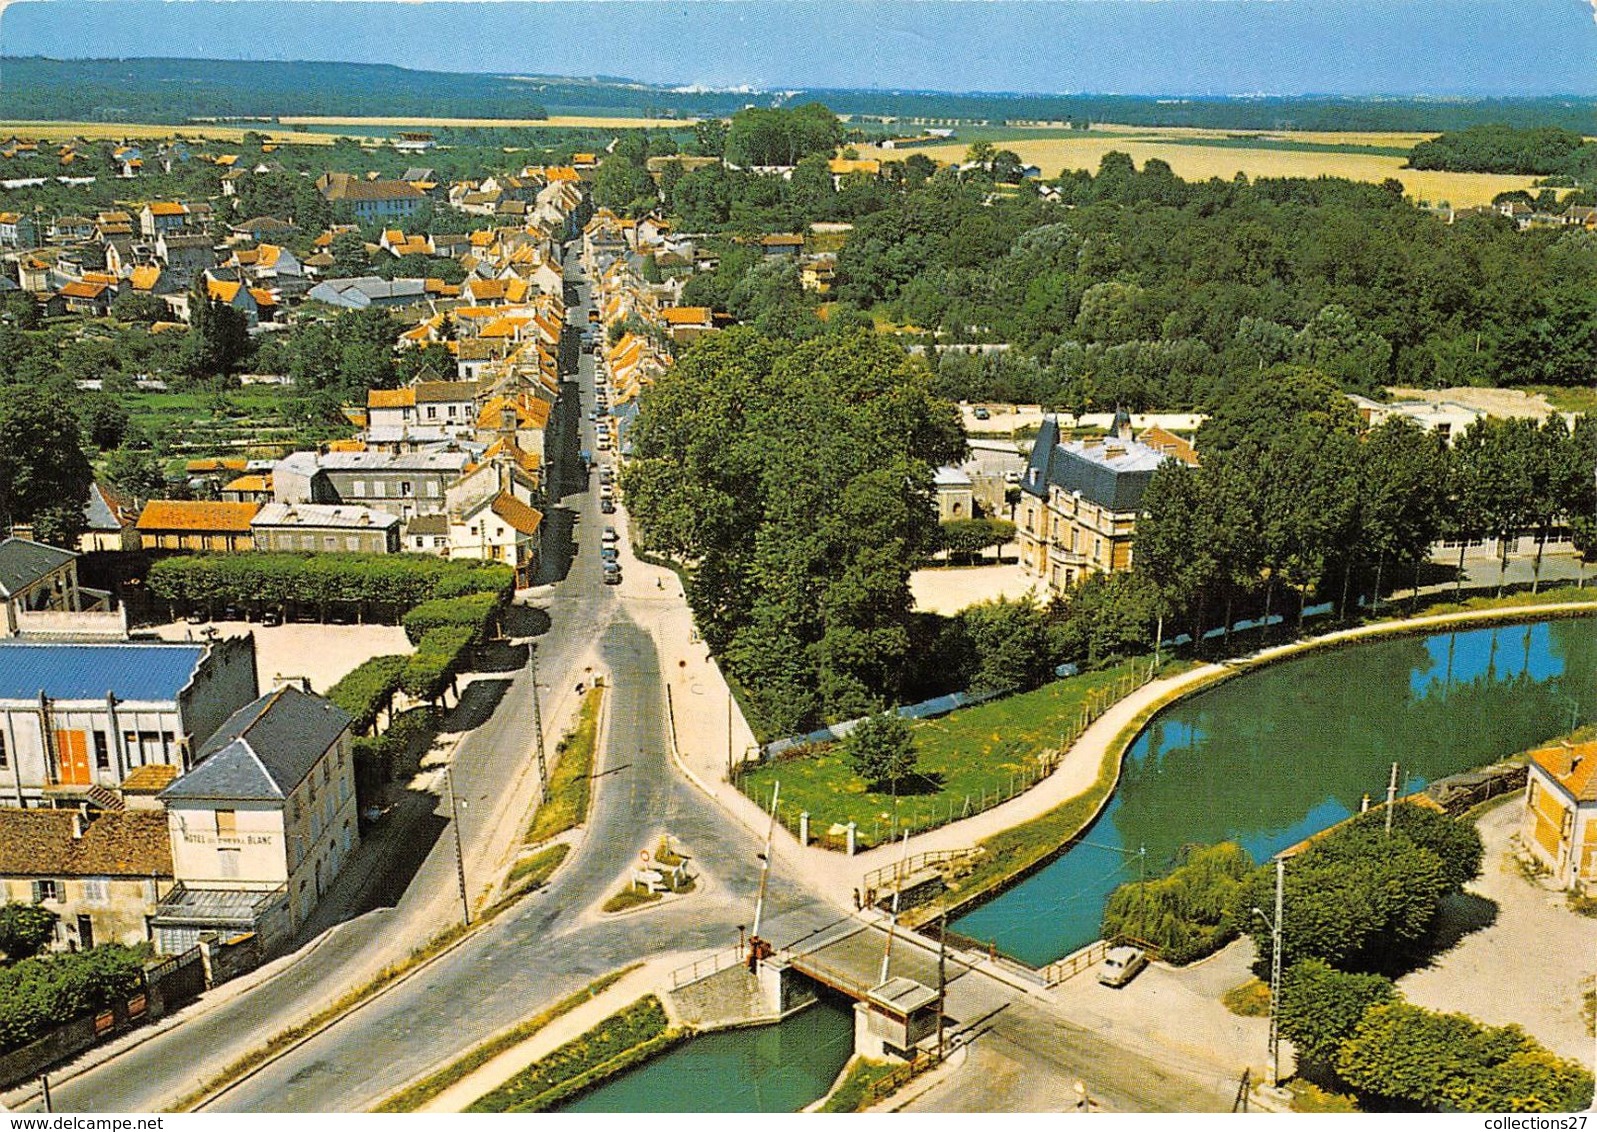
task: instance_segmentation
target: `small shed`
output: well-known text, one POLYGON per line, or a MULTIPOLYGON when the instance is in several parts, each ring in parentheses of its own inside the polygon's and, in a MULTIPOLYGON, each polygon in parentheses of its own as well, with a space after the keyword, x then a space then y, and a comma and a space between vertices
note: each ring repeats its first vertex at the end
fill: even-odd
POLYGON ((889 1057, 905 1060, 914 1060, 917 1044, 936 1033, 939 1010, 939 995, 935 990, 907 977, 898 976, 874 987, 855 1006, 855 1052, 863 1057, 879 1059, 889 1057))

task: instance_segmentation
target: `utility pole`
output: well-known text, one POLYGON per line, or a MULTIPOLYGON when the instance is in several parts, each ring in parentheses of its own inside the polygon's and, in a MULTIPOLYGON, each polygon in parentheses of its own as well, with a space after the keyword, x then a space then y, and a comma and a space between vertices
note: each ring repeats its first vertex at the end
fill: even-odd
POLYGON ((545 746, 545 739, 541 715, 541 702, 538 681, 538 671, 536 657, 537 647, 534 643, 529 650, 529 662, 532 686, 532 694, 537 757, 541 791, 540 801, 547 799, 549 784, 545 746))
POLYGON ((1284 883, 1285 856, 1277 855, 1274 918, 1272 925, 1271 1008, 1269 1035, 1269 1050, 1271 1062, 1271 1084, 1278 1088, 1280 1083, 1279 1040, 1279 998, 1281 989, 1283 937, 1284 883))
POLYGON ((943 1061, 945 1054, 945 1017, 947 980, 946 975, 946 936, 947 914, 945 909, 939 917, 938 985, 937 1049, 939 1062, 943 1061))
POLYGON ((1251 911, 1265 921, 1270 928, 1272 944, 1270 990, 1271 994, 1269 1024, 1268 1049, 1271 1066, 1271 1087, 1278 1087, 1280 1082, 1279 1059, 1279 1017, 1283 943, 1284 878, 1285 856, 1278 855, 1275 859, 1276 868, 1275 915, 1273 919, 1256 906, 1251 911))
POLYGON ((1385 818, 1385 833, 1389 838, 1393 825, 1393 818, 1396 796, 1399 765, 1395 761, 1391 767, 1387 797, 1387 806, 1385 818))
POLYGON ((453 784, 452 765, 445 765, 445 782, 449 798, 457 859, 457 877, 463 909, 464 923, 469 927, 472 921, 460 828, 459 810, 453 784))

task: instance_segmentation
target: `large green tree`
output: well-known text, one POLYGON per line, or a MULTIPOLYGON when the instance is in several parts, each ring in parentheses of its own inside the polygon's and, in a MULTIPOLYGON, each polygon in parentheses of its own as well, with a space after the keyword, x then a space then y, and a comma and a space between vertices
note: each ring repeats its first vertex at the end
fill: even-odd
POLYGON ((14 385, 0 387, 0 525, 32 521, 37 535, 62 545, 72 545, 83 526, 83 506, 94 474, 83 450, 79 427, 71 402, 65 396, 47 389, 14 385))

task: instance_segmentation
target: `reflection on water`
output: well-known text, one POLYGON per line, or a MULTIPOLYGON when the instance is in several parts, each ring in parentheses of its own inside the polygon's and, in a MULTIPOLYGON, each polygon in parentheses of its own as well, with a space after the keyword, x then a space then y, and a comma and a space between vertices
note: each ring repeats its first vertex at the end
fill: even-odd
POLYGON ((1303 657, 1233 679, 1165 711, 1148 726, 1129 751, 1118 793, 1082 842, 1038 873, 951 925, 1031 963, 1047 962, 1097 938, 1104 901, 1113 888, 1138 874, 1137 848, 1146 847, 1149 873, 1165 870, 1184 845, 1236 840, 1260 860, 1356 812, 1364 795, 1383 799, 1391 762, 1398 762, 1404 791, 1520 751, 1570 727, 1572 717, 1597 720, 1597 619, 1580 619, 1381 641, 1303 657))

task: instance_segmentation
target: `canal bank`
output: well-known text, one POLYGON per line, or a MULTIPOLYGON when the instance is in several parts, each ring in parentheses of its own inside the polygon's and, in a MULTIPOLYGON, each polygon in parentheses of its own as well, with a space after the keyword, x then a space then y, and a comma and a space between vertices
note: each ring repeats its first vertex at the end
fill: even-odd
MULTIPOLYGON (((1237 839, 1259 860, 1355 812, 1365 791, 1379 796, 1391 761, 1404 765, 1407 788, 1515 753, 1566 727, 1572 690, 1588 689, 1597 666, 1597 609, 1583 602, 1477 611, 1360 627, 1262 652, 1246 661, 1207 667, 1135 692, 1090 729, 1066 758, 1099 761, 1094 806, 1072 829, 1044 818, 997 834, 983 842, 985 871, 946 901, 956 930, 1038 966, 1095 939, 1104 898, 1120 883, 1164 871, 1182 845, 1237 839), (1422 682, 1439 671, 1437 689, 1422 682)), ((1597 702, 1577 703, 1575 713, 1592 719, 1597 702)))

